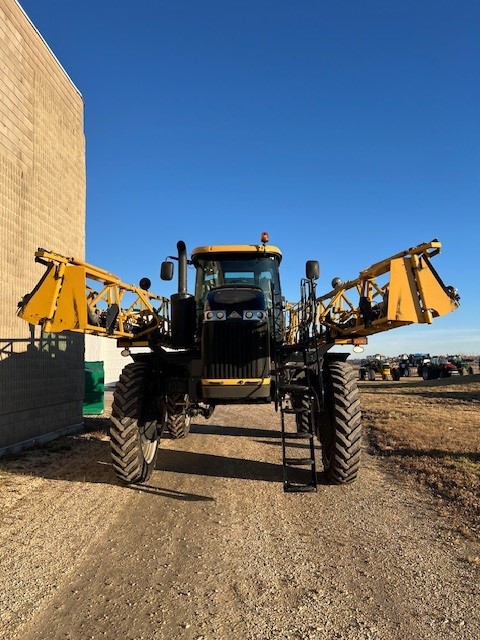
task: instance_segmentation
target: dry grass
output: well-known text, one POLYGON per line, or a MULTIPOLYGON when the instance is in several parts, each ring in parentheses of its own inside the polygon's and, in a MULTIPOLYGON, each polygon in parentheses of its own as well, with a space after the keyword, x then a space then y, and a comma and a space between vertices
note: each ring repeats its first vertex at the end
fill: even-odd
POLYGON ((369 440, 373 450, 381 455, 390 456, 395 463, 431 489, 449 505, 459 518, 459 522, 472 531, 480 530, 480 374, 427 382, 415 377, 395 382, 376 382, 360 383, 362 407, 369 440))

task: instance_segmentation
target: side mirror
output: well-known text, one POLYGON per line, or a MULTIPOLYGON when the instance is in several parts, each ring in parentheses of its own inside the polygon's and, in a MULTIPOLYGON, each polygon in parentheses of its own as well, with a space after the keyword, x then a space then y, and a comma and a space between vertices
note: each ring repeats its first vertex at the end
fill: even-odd
POLYGON ((174 271, 174 266, 173 262, 167 261, 163 262, 162 261, 161 267, 160 276, 162 280, 169 281, 173 279, 174 271))
POLYGON ((310 260, 306 262, 306 278, 310 280, 317 280, 319 277, 320 271, 319 262, 315 260, 310 260))

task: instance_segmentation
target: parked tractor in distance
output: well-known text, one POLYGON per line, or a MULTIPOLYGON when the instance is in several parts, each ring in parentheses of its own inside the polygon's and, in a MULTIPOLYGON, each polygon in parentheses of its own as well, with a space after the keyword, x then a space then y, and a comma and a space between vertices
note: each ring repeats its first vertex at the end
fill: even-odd
POLYGON ((432 356, 428 361, 428 359, 423 363, 422 370, 422 376, 424 380, 428 380, 448 377, 459 376, 460 373, 456 365, 445 356, 432 356))
POLYGON ((410 354, 409 358, 411 365, 416 367, 417 375, 422 377, 424 363, 429 363, 431 355, 427 353, 421 354, 410 354))
POLYGON ((395 365, 391 369, 391 371, 393 380, 398 381, 402 377, 410 377, 411 373, 411 368, 409 356, 406 354, 401 355, 395 365))
POLYGON ((474 371, 473 368, 474 356, 469 356, 471 357, 465 356, 464 357, 457 355, 448 355, 447 358, 450 362, 456 366, 458 370, 460 375, 472 375, 474 371))
POLYGON ((375 355, 376 356, 367 357, 360 366, 359 371, 359 380, 366 380, 375 381, 378 374, 382 380, 393 380, 390 362, 385 356, 375 355))
POLYGON ((177 242, 177 253, 162 264, 161 278, 172 280, 175 262, 178 268, 178 291, 169 298, 150 293, 150 278, 142 278, 138 286, 126 284, 109 272, 71 257, 67 257, 39 248, 35 257, 47 270, 31 292, 20 301, 18 315, 31 324, 39 324, 45 332, 74 331, 112 338, 134 360, 124 368, 114 393, 110 431, 112 465, 118 477, 125 483, 144 483, 154 471, 162 434, 168 430, 173 437, 187 437, 191 418, 200 415, 208 419, 218 405, 272 403, 280 415, 284 491, 315 491, 317 482, 314 439, 320 442, 323 466, 328 482, 344 484, 355 481, 359 469, 361 444, 361 415, 356 375, 347 360, 349 354, 330 351, 336 345, 352 345, 358 351, 370 335, 415 323, 432 323, 434 318, 456 310, 460 300, 455 288, 445 286, 429 262, 442 248, 438 239, 413 247, 364 269, 356 279, 345 282, 336 277, 329 292, 318 297, 316 290, 319 268, 317 261, 307 261, 305 277, 300 280, 300 302, 285 303, 280 284, 281 249, 268 244, 268 234, 263 233, 258 245, 206 245, 195 248, 189 258, 184 241, 177 242), (195 267, 194 294, 188 292, 187 265, 195 267), (134 352, 135 347, 148 347, 148 352, 134 352))

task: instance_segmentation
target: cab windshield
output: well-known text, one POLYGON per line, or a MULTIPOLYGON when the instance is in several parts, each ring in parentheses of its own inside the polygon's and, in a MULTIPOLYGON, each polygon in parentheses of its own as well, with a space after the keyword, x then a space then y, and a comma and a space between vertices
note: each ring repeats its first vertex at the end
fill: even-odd
POLYGON ((240 256, 236 257, 230 253, 225 255, 218 255, 201 258, 195 256, 194 261, 197 272, 196 277, 195 297, 197 301, 197 305, 202 308, 207 294, 210 290, 220 286, 232 284, 241 284, 260 287, 265 295, 267 307, 272 307, 272 292, 276 298, 280 296, 280 288, 278 266, 278 259, 273 256, 256 257, 240 256))

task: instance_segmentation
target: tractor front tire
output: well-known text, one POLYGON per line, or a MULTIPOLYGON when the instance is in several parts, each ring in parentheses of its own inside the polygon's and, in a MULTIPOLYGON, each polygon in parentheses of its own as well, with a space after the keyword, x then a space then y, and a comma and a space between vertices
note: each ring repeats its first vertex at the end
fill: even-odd
POLYGON ((146 481, 151 475, 155 466, 160 436, 158 428, 154 393, 150 366, 144 362, 135 362, 127 365, 123 370, 114 392, 110 429, 110 438, 112 465, 118 478, 124 482, 134 484, 146 481))
POLYGON ((348 363, 341 361, 333 361, 326 366, 324 373, 324 385, 327 414, 325 423, 320 426, 320 437, 324 469, 328 480, 334 484, 346 484, 351 483, 356 479, 360 465, 362 432, 359 393, 355 372, 348 363))
POLYGON ((188 395, 176 394, 178 395, 167 396, 166 400, 167 420, 167 430, 171 437, 175 439, 185 438, 188 434, 190 430, 191 417, 189 413, 189 399, 188 395))

